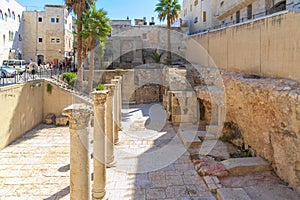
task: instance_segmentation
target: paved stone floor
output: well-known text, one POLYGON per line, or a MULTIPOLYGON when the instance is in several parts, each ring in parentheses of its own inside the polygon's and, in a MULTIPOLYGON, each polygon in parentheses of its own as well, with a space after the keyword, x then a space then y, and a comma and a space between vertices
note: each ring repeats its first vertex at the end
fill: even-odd
POLYGON ((48 199, 69 199, 69 135, 67 127, 55 127, 41 124, 37 127, 4 149, 0 151, 0 199, 48 199))
MULTIPOLYGON (((215 198, 208 190, 204 182, 197 174, 193 167, 188 154, 179 140, 172 126, 165 122, 165 113, 161 111, 159 105, 141 105, 123 110, 123 130, 120 134, 120 143, 115 148, 115 157, 116 163, 114 167, 107 169, 107 190, 109 199, 121 200, 130 199, 140 200, 147 199, 152 199, 209 200, 215 198), (149 113, 151 117, 149 120, 149 113)), ((41 124, 37 127, 4 149, 0 151, 0 199, 69 199, 69 133, 67 127, 55 127, 41 124)))
POLYGON ((159 105, 153 105, 142 105, 123 110, 123 130, 120 136, 120 144, 116 146, 115 151, 116 162, 115 167, 109 168, 107 171, 108 182, 107 189, 110 199, 133 199, 137 200, 150 199, 207 200, 215 199, 215 197, 211 194, 203 181, 197 174, 189 157, 189 153, 184 148, 172 126, 167 123, 160 123, 165 121, 166 114, 159 110, 159 105), (151 119, 149 121, 149 114, 151 119))

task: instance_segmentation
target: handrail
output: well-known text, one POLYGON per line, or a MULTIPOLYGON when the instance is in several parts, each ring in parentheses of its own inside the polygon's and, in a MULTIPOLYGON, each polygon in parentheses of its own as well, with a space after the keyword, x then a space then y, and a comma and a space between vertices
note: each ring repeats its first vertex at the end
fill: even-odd
POLYGON ((41 68, 36 71, 32 71, 30 72, 26 71, 23 73, 18 73, 18 72, 11 77, 9 77, 3 78, 5 77, 0 77, 0 87, 10 85, 27 82, 30 81, 38 79, 49 78, 50 78, 53 76, 62 74, 64 72, 70 71, 70 69, 65 68, 65 70, 59 70, 58 68, 44 69, 41 68))

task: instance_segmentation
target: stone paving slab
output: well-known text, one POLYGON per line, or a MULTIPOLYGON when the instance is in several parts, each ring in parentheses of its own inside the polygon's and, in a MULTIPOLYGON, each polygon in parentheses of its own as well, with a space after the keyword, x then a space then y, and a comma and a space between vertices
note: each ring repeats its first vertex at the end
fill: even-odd
MULTIPOLYGON (((211 193, 202 179, 196 172, 193 165, 190 160, 190 155, 185 149, 176 132, 169 123, 161 131, 151 130, 144 127, 148 118, 147 111, 152 105, 146 105, 130 109, 124 110, 125 114, 131 112, 131 116, 123 124, 123 130, 120 134, 120 144, 115 146, 115 151, 116 165, 111 168, 107 168, 107 183, 106 187, 108 194, 110 200, 120 200, 133 199, 137 200, 150 199, 167 199, 190 200, 197 199, 206 200, 214 200, 215 196, 211 193), (151 170, 146 170, 149 165, 151 170), (170 151, 166 153, 168 147, 170 151)), ((0 199, 44 199, 48 200, 55 199, 70 199, 69 190, 69 132, 68 127, 57 127, 50 125, 44 125, 42 124, 37 127, 4 149, 0 151, 0 199)))
POLYGON ((49 200, 54 199, 69 199, 69 134, 68 127, 57 127, 50 125, 45 125, 41 124, 34 129, 23 136, 4 149, 0 151, 0 199, 26 199, 30 200, 39 199, 45 199, 49 200))
POLYGON ((124 109, 123 113, 131 113, 131 119, 123 122, 122 126, 125 127, 119 136, 120 140, 120 144, 116 147, 115 156, 117 161, 115 167, 107 169, 108 184, 106 188, 109 194, 109 199, 132 199, 141 200, 145 199, 149 200, 156 199, 176 199, 184 200, 201 199, 214 200, 215 198, 209 190, 201 177, 197 174, 191 161, 189 153, 185 149, 179 156, 169 159, 170 156, 165 148, 173 145, 177 149, 185 148, 177 135, 177 133, 170 124, 167 124, 162 131, 156 131, 145 128, 144 124, 148 117, 145 113, 148 114, 149 105, 141 105, 140 107, 134 106, 134 108, 124 109), (154 166, 159 162, 157 158, 166 160, 165 164, 161 167, 153 168, 149 167, 149 169, 156 169, 137 173, 140 169, 144 169, 144 163, 141 163, 146 155, 153 153, 153 159, 147 165, 154 166), (139 136, 135 131, 141 131, 139 136), (131 151, 127 148, 135 149, 131 151), (135 172, 131 169, 137 170, 135 172))

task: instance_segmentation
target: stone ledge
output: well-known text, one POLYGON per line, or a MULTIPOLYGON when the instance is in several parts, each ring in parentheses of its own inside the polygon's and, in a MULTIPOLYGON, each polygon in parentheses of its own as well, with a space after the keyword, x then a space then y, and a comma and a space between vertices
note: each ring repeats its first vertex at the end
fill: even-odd
POLYGON ((205 184, 206 182, 207 187, 209 188, 210 192, 216 193, 218 191, 216 190, 222 187, 222 185, 220 183, 219 179, 217 178, 219 177, 213 176, 205 176, 203 177, 205 184))
POLYGON ((251 200, 251 199, 244 190, 243 188, 222 188, 217 190, 217 199, 220 200, 251 200))
POLYGON ((272 168, 269 162, 260 157, 249 157, 245 158, 233 158, 226 160, 222 161, 222 163, 229 172, 230 175, 239 175, 251 172, 266 171, 271 170, 272 168))

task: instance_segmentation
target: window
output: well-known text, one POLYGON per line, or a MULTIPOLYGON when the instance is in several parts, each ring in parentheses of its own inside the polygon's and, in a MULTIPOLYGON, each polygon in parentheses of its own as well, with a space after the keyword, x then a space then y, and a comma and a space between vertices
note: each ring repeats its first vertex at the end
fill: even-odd
POLYGON ((240 11, 237 11, 236 14, 236 23, 239 23, 240 21, 240 11))
POLYGON ((4 20, 7 21, 7 14, 5 12, 4 16, 4 20))
POLYGON ((198 0, 195 0, 194 2, 194 6, 197 6, 198 4, 198 0))
POLYGON ((58 18, 51 18, 51 23, 59 23, 60 19, 58 18))
POLYGON ((13 10, 12 15, 12 19, 15 20, 15 14, 13 10))
POLYGON ((39 16, 38 21, 38 22, 42 22, 43 21, 41 16, 40 18, 39 16))
POLYGON ((221 8, 224 4, 224 1, 221 1, 220 6, 221 8))
POLYGON ((55 38, 51 38, 51 42, 52 44, 55 43, 55 38))
POLYGON ((18 17, 18 22, 21 22, 21 18, 19 14, 18 17))
POLYGON ((247 6, 247 18, 250 19, 252 18, 252 4, 251 4, 247 6))
POLYGON ((20 34, 17 36, 19 37, 19 41, 22 41, 22 38, 20 34))
POLYGON ((206 22, 206 11, 203 11, 203 22, 206 22))
POLYGON ((56 43, 60 43, 60 38, 56 38, 56 43))
POLYGON ((41 43, 43 42, 43 39, 42 38, 38 38, 38 42, 41 43))
POLYGON ((9 41, 13 41, 14 33, 11 31, 9 31, 9 41))
POLYGON ((192 11, 192 3, 190 6, 190 11, 192 11))
POLYGON ((3 21, 4 17, 3 19, 3 14, 1 10, 0 11, 0 19, 2 19, 3 21))
POLYGON ((11 12, 9 8, 8 11, 8 17, 11 18, 11 12))

